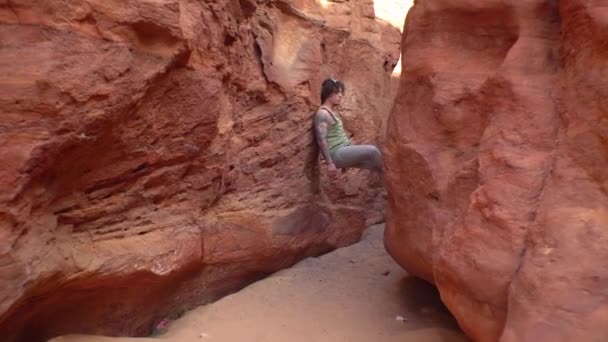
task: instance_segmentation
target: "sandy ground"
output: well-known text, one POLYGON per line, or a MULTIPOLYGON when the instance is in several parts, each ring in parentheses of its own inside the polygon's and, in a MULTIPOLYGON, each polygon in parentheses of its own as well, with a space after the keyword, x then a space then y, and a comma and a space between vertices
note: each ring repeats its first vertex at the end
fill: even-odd
POLYGON ((383 225, 378 225, 367 230, 361 242, 317 258, 306 259, 293 267, 279 272, 219 301, 193 310, 171 324, 167 332, 155 338, 112 338, 75 335, 55 338, 52 342, 150 342, 169 341, 174 342, 205 341, 287 341, 291 342, 308 341, 356 342, 385 341, 413 342, 468 341, 459 330, 456 323, 441 303, 435 289, 427 283, 409 276, 387 255, 382 243, 383 225))

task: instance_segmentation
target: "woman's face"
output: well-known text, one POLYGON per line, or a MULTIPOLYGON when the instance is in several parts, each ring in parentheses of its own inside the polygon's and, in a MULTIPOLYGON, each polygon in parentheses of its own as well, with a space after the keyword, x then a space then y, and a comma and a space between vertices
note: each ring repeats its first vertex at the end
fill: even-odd
POLYGON ((337 93, 333 93, 329 98, 329 102, 333 105, 339 105, 341 102, 343 95, 343 93, 341 92, 335 92, 337 93))

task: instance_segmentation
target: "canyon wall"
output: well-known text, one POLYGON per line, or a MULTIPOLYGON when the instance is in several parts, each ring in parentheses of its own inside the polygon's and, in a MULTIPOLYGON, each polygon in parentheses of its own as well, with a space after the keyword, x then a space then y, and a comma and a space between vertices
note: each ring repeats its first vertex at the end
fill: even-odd
POLYGON ((319 162, 312 136, 312 116, 319 103, 320 82, 327 77, 341 78, 348 87, 342 114, 354 141, 382 144, 384 126, 399 82, 390 75, 399 58, 400 31, 375 17, 371 0, 337 2, 245 0, 196 1, 192 0, 21 0, 0 2, 0 207, 0 335, 3 341, 40 341, 59 334, 147 335, 156 322, 235 290, 263 275, 291 265, 305 256, 316 255, 357 241, 366 225, 383 220, 381 181, 366 171, 350 171, 330 181, 319 162))
POLYGON ((477 341, 604 341, 608 335, 608 213, 608 29, 608 11, 601 1, 564 0, 560 1, 506 1, 429 0, 418 2, 409 12, 402 41, 403 61, 400 89, 388 125, 386 159, 389 209, 385 243, 392 256, 410 272, 436 284, 443 300, 467 333, 477 341))

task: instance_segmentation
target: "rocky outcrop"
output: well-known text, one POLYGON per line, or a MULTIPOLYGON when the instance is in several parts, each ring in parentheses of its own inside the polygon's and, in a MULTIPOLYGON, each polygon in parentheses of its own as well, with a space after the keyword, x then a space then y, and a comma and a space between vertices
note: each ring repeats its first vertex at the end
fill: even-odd
POLYGON ((345 80, 348 90, 344 111, 345 123, 357 142, 382 142, 383 119, 388 113, 397 84, 389 76, 399 56, 399 31, 375 19, 371 1, 334 2, 238 0, 200 1, 105 0, 53 1, 0 1, 0 109, 0 279, 0 334, 4 341, 39 341, 55 335, 78 332, 111 335, 145 335, 157 320, 219 297, 265 274, 290 265, 302 257, 318 254, 356 241, 367 223, 382 219, 378 180, 365 171, 350 171, 332 183, 319 168, 311 131, 311 116, 318 103, 319 83, 329 75, 345 80))
POLYGON ((552 1, 429 1, 417 2, 409 13, 403 36, 403 73, 395 107, 389 120, 386 152, 389 195, 389 220, 384 242, 393 257, 409 271, 436 284, 444 301, 467 333, 477 341, 603 341, 608 333, 608 269, 604 262, 608 257, 608 116, 607 79, 601 76, 608 66, 607 47, 608 12, 596 2, 574 0, 552 1))

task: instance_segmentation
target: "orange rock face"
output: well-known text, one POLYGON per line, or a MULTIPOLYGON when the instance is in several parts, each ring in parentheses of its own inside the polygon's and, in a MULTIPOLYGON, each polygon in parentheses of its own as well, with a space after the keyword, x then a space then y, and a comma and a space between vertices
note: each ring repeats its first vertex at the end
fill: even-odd
POLYGON ((608 66, 608 10, 597 1, 429 1, 419 1, 409 13, 403 37, 403 73, 396 103, 389 120, 386 153, 389 212, 385 243, 392 256, 409 271, 436 284, 444 301, 467 333, 478 341, 604 341, 608 335, 608 174, 608 78, 604 77, 608 66))
POLYGON ((378 181, 366 171, 350 171, 332 183, 318 165, 311 129, 321 81, 330 75, 344 80, 348 89, 343 111, 346 125, 356 142, 382 142, 383 119, 389 113, 398 82, 389 76, 399 57, 399 31, 374 18, 372 2, 360 1, 321 4, 309 1, 261 1, 241 0, 195 1, 22 0, 0 2, 0 203, 0 335, 3 341, 39 341, 55 335, 79 332, 112 335, 145 335, 158 320, 228 293, 265 274, 290 265, 305 256, 318 254, 356 241, 366 224, 383 219, 378 181))

